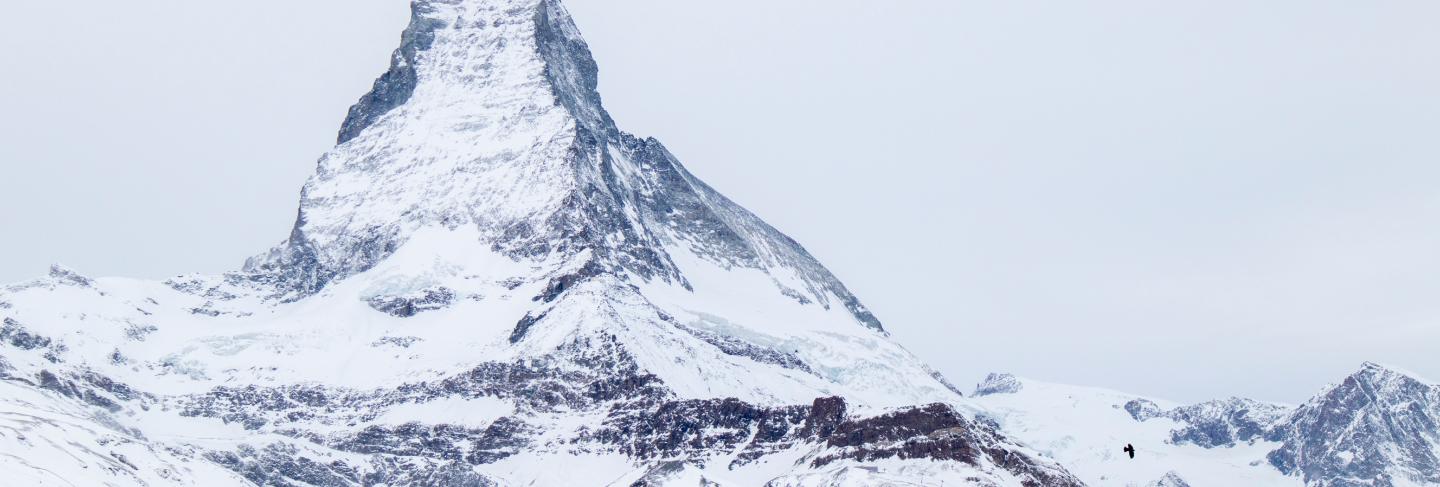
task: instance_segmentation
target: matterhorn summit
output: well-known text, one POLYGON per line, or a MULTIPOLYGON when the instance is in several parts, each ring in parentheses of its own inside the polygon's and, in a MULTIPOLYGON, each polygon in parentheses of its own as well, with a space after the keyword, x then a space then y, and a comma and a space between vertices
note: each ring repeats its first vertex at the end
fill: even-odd
POLYGON ((801 246, 695 178, 657 141, 623 133, 606 112, 596 89, 598 69, 569 15, 557 0, 420 0, 388 70, 350 111, 336 144, 303 187, 295 226, 286 239, 230 274, 182 276, 163 282, 91 277, 58 266, 46 277, 0 291, 0 460, 8 479, 26 485, 775 485, 872 485, 930 479, 958 485, 1082 485, 1063 468, 964 412, 956 389, 888 337, 878 318, 801 246))

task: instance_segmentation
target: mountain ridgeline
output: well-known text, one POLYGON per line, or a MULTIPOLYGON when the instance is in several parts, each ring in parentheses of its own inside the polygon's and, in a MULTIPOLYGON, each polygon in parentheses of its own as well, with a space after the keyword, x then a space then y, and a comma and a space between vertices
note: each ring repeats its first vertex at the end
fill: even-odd
POLYGON ((1440 485, 1435 455, 1440 451, 1440 387, 1378 364, 1366 363, 1361 369, 1297 407, 1233 398, 1182 406, 1105 390, 1050 384, 994 373, 978 386, 969 403, 974 416, 1023 443, 1044 452, 1093 485, 1286 485, 1316 487, 1386 487, 1440 485), (1134 464, 1115 464, 1119 444, 1133 443, 1138 449, 1134 464))

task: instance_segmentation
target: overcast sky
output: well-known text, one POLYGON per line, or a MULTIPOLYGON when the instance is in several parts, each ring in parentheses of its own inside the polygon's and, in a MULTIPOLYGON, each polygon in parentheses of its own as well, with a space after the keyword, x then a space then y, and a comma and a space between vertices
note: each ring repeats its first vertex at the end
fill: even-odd
MULTIPOLYGON (((1306 0, 1157 2, 1146 0, 1051 1, 659 0, 567 0, 601 65, 602 96, 622 128, 661 139, 699 176, 805 244, 875 310, 898 340, 966 388, 991 370, 1188 401, 1236 395, 1297 403, 1371 359, 1440 378, 1440 28, 1440 2, 1306 0)), ((182 272, 225 272, 283 239, 293 221, 299 186, 331 143, 346 110, 384 69, 409 13, 400 0, 256 0, 236 2, 70 0, 0 3, 0 44, 7 47, 0 92, 0 282, 41 276, 54 261, 88 274, 161 278, 182 272)))

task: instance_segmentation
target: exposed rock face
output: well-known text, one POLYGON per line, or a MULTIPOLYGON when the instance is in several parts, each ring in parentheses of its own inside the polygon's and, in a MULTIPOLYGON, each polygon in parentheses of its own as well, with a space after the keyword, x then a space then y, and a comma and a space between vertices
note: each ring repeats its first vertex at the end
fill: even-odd
POLYGON ((996 394, 1011 394, 1019 392, 1023 389, 1023 383, 1014 376, 1009 374, 1000 374, 992 373, 987 376, 984 381, 977 385, 973 395, 979 397, 996 394))
POLYGON ((1124 406, 1125 411, 1134 419, 1138 421, 1146 421, 1153 418, 1163 417, 1167 414, 1159 406, 1152 401, 1144 399, 1137 399, 1127 402, 1124 406))
POLYGON ((1241 398, 1231 398, 1175 408, 1170 410, 1163 410, 1152 401, 1141 399, 1133 400, 1125 404, 1124 409, 1137 421, 1146 421, 1156 418, 1169 418, 1183 425, 1172 431, 1168 441, 1175 444, 1191 444, 1207 448, 1231 447, 1239 443, 1252 442, 1263 438, 1288 416, 1290 408, 1241 398))
POLYGON ((93 280, 63 266, 57 265, 53 265, 50 270, 50 277, 57 282, 68 285, 83 287, 90 287, 94 284, 93 280))
POLYGON ((17 321, 11 318, 5 318, 3 322, 3 326, 0 326, 0 342, 4 342, 11 346, 24 350, 33 350, 51 347, 54 342, 51 338, 33 334, 25 327, 17 321))
POLYGON ((876 417, 841 422, 825 442, 834 451, 823 453, 810 461, 816 468, 845 459, 864 462, 888 459, 913 459, 958 462, 971 465, 995 464, 1015 476, 1027 487, 1050 487, 1079 486, 1083 484, 1063 469, 1027 456, 1015 454, 1016 446, 988 426, 966 419, 947 405, 937 404, 903 410, 876 417))
POLYGON ((809 465, 820 468, 845 459, 861 463, 890 459, 950 462, 981 468, 999 468, 1030 486, 1078 486, 1083 484, 1058 466, 1029 455, 989 427, 967 419, 945 404, 907 408, 878 417, 850 418, 846 401, 839 397, 817 398, 810 406, 761 406, 734 399, 678 400, 653 379, 624 366, 584 377, 568 376, 559 371, 527 370, 518 365, 491 364, 435 384, 411 384, 387 391, 347 391, 321 387, 221 390, 183 401, 185 415, 220 418, 251 430, 269 431, 343 452, 406 459, 401 463, 354 465, 342 463, 317 464, 306 451, 281 443, 210 454, 210 458, 256 482, 275 485, 297 480, 318 485, 372 485, 371 479, 417 478, 418 474, 450 476, 466 485, 491 485, 485 477, 463 475, 456 464, 489 465, 543 446, 544 426, 530 423, 547 415, 604 413, 601 427, 561 439, 575 452, 618 452, 648 467, 634 485, 666 485, 685 471, 733 455, 725 470, 737 469, 786 451, 804 451, 809 465), (304 429, 307 424, 364 422, 391 407, 442 400, 454 396, 503 398, 521 403, 519 414, 500 418, 484 428, 414 422, 391 427, 371 426, 355 432, 320 435, 304 429))
POLYGON ((595 433, 594 438, 600 442, 618 445, 623 452, 634 457, 647 459, 678 458, 698 459, 718 451, 740 451, 737 463, 743 463, 792 446, 803 439, 795 433, 801 430, 809 413, 806 407, 764 408, 733 399, 698 401, 668 401, 652 407, 613 411, 606 420, 605 427, 595 433))
POLYGON ((1192 487, 1186 480, 1177 473, 1172 471, 1168 473, 1160 479, 1148 485, 1148 487, 1192 487))
POLYGON ((1375 364, 1366 364, 1364 368, 1300 407, 1285 423, 1270 435, 1273 440, 1284 442, 1284 447, 1268 455, 1270 462, 1282 471, 1301 475, 1313 486, 1342 487, 1440 484, 1440 404, 1440 390, 1435 386, 1375 364))
POLYGON ((401 457, 374 457, 368 465, 358 466, 342 461, 320 462, 305 456, 306 452, 297 446, 284 443, 275 443, 259 449, 243 445, 237 452, 215 452, 205 455, 210 461, 242 474, 246 480, 262 486, 293 486, 304 485, 322 487, 376 486, 383 485, 421 485, 475 487, 492 487, 498 484, 468 468, 452 463, 437 463, 401 457))
POLYGON ((414 2, 412 6, 411 23, 403 33, 401 45, 393 54, 390 69, 375 81, 373 89, 351 108, 338 136, 338 143, 343 144, 354 138, 388 112, 405 104, 413 94, 419 83, 419 74, 416 67, 419 62, 419 54, 430 49, 435 41, 438 30, 445 26, 443 22, 432 17, 436 6, 428 2, 414 2))
POLYGON ((1167 416, 1187 425, 1172 433, 1172 441, 1177 444, 1193 444, 1208 448, 1232 446, 1238 443, 1249 442, 1262 438, 1290 413, 1290 408, 1246 399, 1233 398, 1226 400, 1213 401, 1179 408, 1168 412, 1167 416))
POLYGON ((456 299, 455 293, 447 288, 441 287, 433 289, 427 289, 397 296, 375 296, 367 300, 368 304, 375 310, 387 313, 397 317, 412 317, 419 313, 436 310, 443 309, 451 305, 456 299))

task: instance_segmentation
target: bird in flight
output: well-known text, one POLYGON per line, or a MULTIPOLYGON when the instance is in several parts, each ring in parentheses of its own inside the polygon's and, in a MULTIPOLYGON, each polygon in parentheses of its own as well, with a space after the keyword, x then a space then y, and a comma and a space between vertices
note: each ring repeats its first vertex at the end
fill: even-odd
POLYGON ((1128 444, 1124 447, 1123 451, 1128 454, 1132 460, 1135 456, 1135 449, 1132 444, 1128 444))

